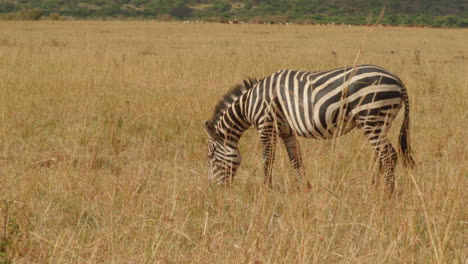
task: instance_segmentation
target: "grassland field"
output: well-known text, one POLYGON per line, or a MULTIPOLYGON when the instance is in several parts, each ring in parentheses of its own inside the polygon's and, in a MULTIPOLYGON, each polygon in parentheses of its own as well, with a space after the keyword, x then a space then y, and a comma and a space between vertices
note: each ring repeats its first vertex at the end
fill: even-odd
MULTIPOLYGON (((467 176, 468 172, 468 29, 379 28, 334 26, 183 24, 174 22, 74 21, 42 22, 0 22, 0 263, 359 263, 468 263, 467 176), (382 184, 372 185, 371 179, 375 170, 372 148, 359 129, 334 141, 301 140, 306 178, 313 186, 309 189, 296 182, 285 149, 278 145, 272 189, 263 185, 261 149, 256 131, 250 129, 239 142, 243 161, 232 187, 213 187, 207 183, 206 140, 202 122, 209 118, 216 103, 231 86, 250 76, 260 78, 283 68, 315 71, 355 64, 378 64, 397 74, 408 87, 411 110, 411 137, 418 168, 406 171, 398 164, 396 193, 388 200, 382 184)), ((402 117, 401 112, 392 129, 390 138, 395 144, 402 117)))

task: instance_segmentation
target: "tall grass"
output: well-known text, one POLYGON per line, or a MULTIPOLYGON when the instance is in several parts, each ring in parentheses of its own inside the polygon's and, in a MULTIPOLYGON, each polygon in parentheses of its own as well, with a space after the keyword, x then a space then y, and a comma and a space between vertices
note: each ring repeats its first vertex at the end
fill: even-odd
MULTIPOLYGON (((0 262, 27 263, 467 263, 467 159, 468 59, 466 30, 378 28, 367 34, 365 28, 350 27, 192 24, 144 22, 0 22, 0 262), (359 130, 334 141, 301 140, 307 179, 313 186, 309 189, 296 183, 284 149, 278 149, 272 190, 262 184, 260 144, 255 131, 249 130, 242 139, 240 147, 244 161, 231 188, 212 187, 207 184, 206 143, 202 122, 211 116, 212 108, 230 86, 249 76, 262 77, 283 68, 317 70, 352 65, 360 48, 358 63, 378 64, 398 74, 408 87, 411 109, 411 134, 418 167, 410 172, 397 167, 397 191, 390 201, 384 196, 383 185, 372 185, 373 149, 359 130)), ((391 133, 394 144, 402 118, 401 113, 391 133)))

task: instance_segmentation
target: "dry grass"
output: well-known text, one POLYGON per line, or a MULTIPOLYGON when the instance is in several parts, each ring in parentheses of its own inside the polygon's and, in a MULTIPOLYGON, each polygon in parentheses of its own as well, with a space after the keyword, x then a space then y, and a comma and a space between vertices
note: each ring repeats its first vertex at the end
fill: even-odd
MULTIPOLYGON (((467 179, 468 75, 467 30, 378 28, 366 35, 367 28, 345 27, 193 24, 142 22, 0 22, 0 250, 0 262, 10 260, 16 263, 467 263, 467 179), (313 185, 310 191, 294 182, 294 174, 283 149, 278 150, 273 190, 262 185, 260 144, 255 131, 245 133, 240 146, 244 161, 232 188, 214 188, 207 185, 206 141, 202 126, 217 101, 228 88, 248 76, 263 77, 281 68, 319 70, 352 64, 361 46, 360 63, 378 64, 398 74, 406 84, 410 94, 413 146, 419 167, 411 172, 398 167, 396 196, 387 201, 380 186, 371 185, 373 150, 358 130, 335 141, 302 140, 307 178, 313 185)), ((392 134, 394 143, 401 121, 401 113, 392 134)))

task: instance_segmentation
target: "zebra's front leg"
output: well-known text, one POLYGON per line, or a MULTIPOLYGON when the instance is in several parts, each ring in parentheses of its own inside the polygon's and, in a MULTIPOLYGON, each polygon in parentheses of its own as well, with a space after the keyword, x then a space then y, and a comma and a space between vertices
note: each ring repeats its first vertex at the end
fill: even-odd
POLYGON ((260 139, 262 143, 263 155, 263 165, 264 183, 269 185, 271 188, 272 184, 272 173, 273 165, 275 157, 275 150, 277 138, 277 135, 274 129, 269 129, 261 132, 260 135, 260 139))
POLYGON ((298 183, 299 182, 301 182, 303 177, 302 160, 302 156, 301 156, 299 143, 297 138, 294 134, 286 136, 282 136, 282 139, 288 154, 289 159, 292 165, 295 170, 298 183))

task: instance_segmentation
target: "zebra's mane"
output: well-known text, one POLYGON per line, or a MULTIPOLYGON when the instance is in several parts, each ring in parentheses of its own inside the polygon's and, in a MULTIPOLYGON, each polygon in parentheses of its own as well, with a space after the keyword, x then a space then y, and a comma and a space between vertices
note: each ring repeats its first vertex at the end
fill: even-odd
POLYGON ((248 78, 241 83, 237 84, 230 89, 217 104, 214 109, 214 112, 212 117, 211 120, 216 123, 218 122, 222 115, 229 106, 238 98, 247 91, 253 88, 255 84, 259 82, 256 78, 248 78))

